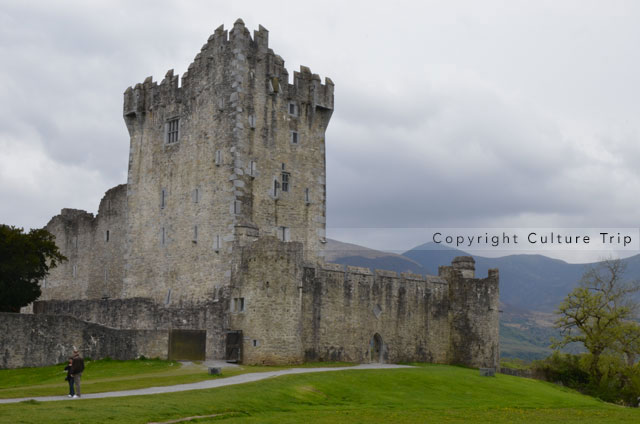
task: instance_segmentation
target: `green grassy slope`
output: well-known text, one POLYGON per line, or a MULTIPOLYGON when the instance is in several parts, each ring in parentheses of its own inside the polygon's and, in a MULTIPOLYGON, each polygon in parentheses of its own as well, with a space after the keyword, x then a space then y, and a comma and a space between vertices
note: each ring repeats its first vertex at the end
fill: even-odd
MULTIPOLYGON (((198 363, 183 365, 176 361, 156 360, 146 359, 142 360, 120 361, 105 359, 96 361, 87 361, 82 380, 82 392, 85 394, 136 389, 198 382, 204 380, 230 377, 239 374, 269 371, 293 367, 289 366, 274 367, 270 366, 247 366, 228 368, 224 368, 222 374, 216 375, 209 375, 206 366, 198 363)), ((68 390, 67 382, 63 380, 67 373, 63 371, 64 364, 45 367, 0 370, 0 398, 15 398, 65 395, 68 390)), ((348 363, 325 362, 321 363, 308 363, 294 367, 340 367, 354 365, 348 363)))
POLYGON ((133 423, 164 422, 186 417, 221 414, 217 417, 196 420, 200 423, 222 420, 231 423, 340 423, 493 422, 538 422, 553 423, 640 422, 640 410, 617 407, 548 383, 502 375, 492 378, 479 376, 477 370, 438 365, 422 365, 413 369, 355 371, 344 371, 286 376, 253 383, 208 390, 149 396, 92 400, 68 400, 56 402, 0 405, 0 423, 15 423, 67 422, 94 423, 119 422, 133 423))

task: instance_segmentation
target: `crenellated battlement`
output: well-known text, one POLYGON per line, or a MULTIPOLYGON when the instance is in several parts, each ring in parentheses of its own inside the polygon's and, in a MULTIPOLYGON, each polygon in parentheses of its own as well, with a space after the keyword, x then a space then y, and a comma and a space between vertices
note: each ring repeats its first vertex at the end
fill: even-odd
POLYGON ((238 85, 262 85, 271 95, 280 96, 287 100, 293 99, 316 108, 333 110, 334 82, 327 76, 323 84, 318 74, 313 74, 307 66, 301 66, 299 71, 294 72, 293 82, 289 84, 289 74, 284 65, 284 60, 269 47, 269 31, 261 25, 254 31, 253 38, 242 20, 238 18, 230 32, 225 30, 223 25, 217 28, 194 58, 182 76, 174 75, 173 69, 169 70, 159 85, 152 77, 147 77, 144 82, 125 89, 123 113, 125 119, 138 118, 144 113, 174 103, 188 102, 199 96, 205 90, 205 86, 214 86, 213 95, 224 98, 231 94, 230 88, 234 88, 238 85), (248 69, 247 75, 240 75, 248 69), (258 61, 265 65, 258 66, 258 61))
MULTIPOLYGON (((473 267, 474 261, 472 257, 457 257, 452 261, 452 265, 439 266, 439 275, 422 274, 418 274, 406 272, 399 273, 395 271, 376 269, 365 267, 353 266, 326 262, 319 265, 317 269, 325 272, 338 273, 344 278, 350 278, 353 276, 373 276, 374 279, 385 278, 397 279, 400 282, 408 281, 421 282, 427 284, 448 284, 448 279, 455 276, 458 271, 462 280, 478 282, 487 281, 497 281, 499 277, 498 269, 490 269, 487 276, 483 279, 476 278, 475 275, 469 273, 469 271, 473 272, 473 267)), ((311 268, 315 268, 314 265, 308 264, 304 267, 311 268)))

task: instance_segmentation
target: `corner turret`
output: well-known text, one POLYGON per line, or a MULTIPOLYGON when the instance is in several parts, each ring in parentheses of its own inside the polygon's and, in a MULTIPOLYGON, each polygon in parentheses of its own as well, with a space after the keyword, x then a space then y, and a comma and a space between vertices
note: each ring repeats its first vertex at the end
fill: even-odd
POLYGON ((463 278, 475 278, 475 260, 470 256, 458 256, 453 259, 452 264, 453 269, 458 270, 462 273, 463 278))

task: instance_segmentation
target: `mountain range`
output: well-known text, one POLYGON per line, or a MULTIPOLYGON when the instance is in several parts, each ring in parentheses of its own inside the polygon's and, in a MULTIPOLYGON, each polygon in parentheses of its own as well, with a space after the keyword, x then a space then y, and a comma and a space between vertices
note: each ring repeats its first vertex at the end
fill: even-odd
MULTIPOLYGON (((461 250, 432 243, 427 243, 416 247, 400 255, 379 251, 330 239, 327 244, 326 261, 342 264, 413 273, 437 275, 439 265, 449 265, 455 256, 473 256, 476 263, 476 276, 480 278, 486 276, 489 268, 498 268, 500 273, 500 292, 501 302, 514 308, 544 312, 553 312, 566 295, 577 285, 583 273, 597 263, 574 264, 540 255, 520 254, 494 258, 471 255, 461 250)), ((622 260, 627 265, 626 277, 633 278, 640 275, 640 254, 622 260)))

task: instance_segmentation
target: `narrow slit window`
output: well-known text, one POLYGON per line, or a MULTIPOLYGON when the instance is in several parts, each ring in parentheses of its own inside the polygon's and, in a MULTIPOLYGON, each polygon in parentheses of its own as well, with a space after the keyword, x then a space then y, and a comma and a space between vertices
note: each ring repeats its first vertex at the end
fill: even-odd
POLYGON ((199 203, 199 189, 197 188, 195 188, 192 194, 192 199, 194 203, 199 203))
POLYGON ((251 177, 255 177, 256 175, 256 162, 254 161, 250 161, 249 174, 251 177))
POLYGON ((164 245, 165 245, 166 241, 166 232, 164 227, 162 227, 161 232, 161 244, 164 245))
POLYGON ((74 279, 77 275, 77 266, 75 263, 72 268, 72 276, 74 279))
POLYGON ((193 240, 191 240, 195 243, 197 243, 198 237, 198 226, 196 225, 194 225, 193 232, 193 240))
POLYGON ((215 155, 215 162, 216 166, 218 166, 222 164, 222 154, 221 150, 216 150, 215 155))
POLYGON ((278 197, 278 189, 279 191, 280 183, 276 180, 274 180, 273 189, 273 195, 274 197, 278 197))
POLYGON ((161 194, 161 199, 160 206, 162 209, 166 207, 166 190, 164 189, 162 189, 161 194))
POLYGON ((105 242, 109 242, 110 238, 110 230, 106 230, 105 233, 105 242))
POLYGON ((309 188, 305 188, 305 201, 306 203, 310 203, 310 195, 309 188))
POLYGON ((291 131, 290 136, 290 140, 292 144, 297 144, 299 143, 299 139, 298 132, 296 131, 291 131))
POLYGON ((215 235, 214 237, 213 246, 214 250, 216 250, 216 251, 220 249, 220 235, 215 235))

